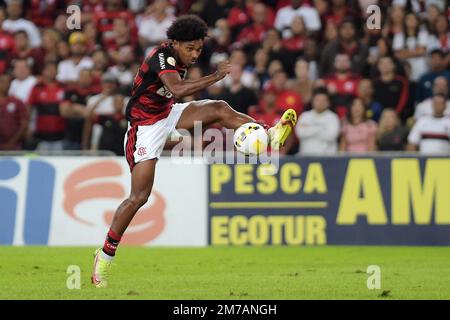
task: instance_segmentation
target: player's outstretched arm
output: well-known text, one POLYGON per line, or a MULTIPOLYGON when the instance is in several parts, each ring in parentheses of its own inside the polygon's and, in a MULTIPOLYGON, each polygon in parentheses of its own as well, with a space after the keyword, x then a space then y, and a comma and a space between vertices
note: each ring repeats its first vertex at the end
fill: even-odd
POLYGON ((230 71, 230 65, 228 61, 224 61, 219 64, 216 72, 210 75, 201 78, 197 80, 182 80, 180 76, 177 72, 171 72, 165 73, 161 75, 161 79, 166 87, 173 95, 177 99, 187 96, 191 95, 197 92, 205 89, 216 82, 217 82, 224 78, 230 71))

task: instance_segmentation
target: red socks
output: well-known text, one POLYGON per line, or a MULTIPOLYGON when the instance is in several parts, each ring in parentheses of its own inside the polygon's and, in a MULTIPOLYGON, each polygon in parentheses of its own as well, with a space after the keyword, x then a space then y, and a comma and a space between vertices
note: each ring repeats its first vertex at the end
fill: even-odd
POLYGON ((120 236, 115 233, 110 229, 107 235, 103 248, 103 252, 108 255, 110 256, 114 256, 121 239, 121 236, 120 236))

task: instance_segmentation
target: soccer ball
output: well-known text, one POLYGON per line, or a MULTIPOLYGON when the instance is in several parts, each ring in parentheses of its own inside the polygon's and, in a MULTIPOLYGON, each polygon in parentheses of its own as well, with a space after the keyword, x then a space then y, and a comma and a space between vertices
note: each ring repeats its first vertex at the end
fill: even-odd
POLYGON ((234 144, 237 150, 247 156, 251 156, 258 155, 266 151, 266 149, 269 143, 269 137, 263 126, 259 124, 255 123, 245 123, 235 131, 234 138, 234 144))

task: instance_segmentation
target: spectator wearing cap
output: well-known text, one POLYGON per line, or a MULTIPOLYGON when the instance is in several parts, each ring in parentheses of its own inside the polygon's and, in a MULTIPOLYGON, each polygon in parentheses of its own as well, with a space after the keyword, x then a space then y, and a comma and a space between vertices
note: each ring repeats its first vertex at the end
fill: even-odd
POLYGON ((11 80, 9 74, 0 74, 0 150, 20 150, 26 134, 28 125, 28 111, 24 104, 19 100, 8 95, 8 92, 11 80))
POLYGON ((278 10, 275 20, 275 28, 284 34, 284 32, 288 32, 293 20, 297 16, 301 16, 305 24, 306 29, 310 32, 315 32, 320 30, 321 24, 320 17, 316 8, 309 5, 305 3, 307 1, 299 0, 292 0, 290 5, 284 7, 278 10))
POLYGON ((9 32, 5 32, 2 27, 2 25, 5 20, 6 13, 4 8, 0 6, 0 74, 4 73, 9 68, 15 48, 15 44, 14 39, 9 32))
MULTIPOLYGON (((417 104, 415 109, 414 118, 416 121, 421 118, 427 116, 432 116, 433 112, 433 98, 432 96, 417 104)), ((449 96, 449 81, 446 77, 440 76, 435 79, 433 83, 433 87, 432 91, 433 95, 439 95, 437 94, 443 95, 447 97, 449 96)), ((445 116, 450 116, 450 101, 447 99, 446 106, 444 113, 445 116)))
POLYGON ((57 77, 58 81, 64 82, 69 84, 78 81, 79 75, 80 70, 85 69, 89 69, 93 67, 93 63, 92 59, 88 56, 86 56, 86 49, 87 37, 81 32, 74 32, 70 35, 69 40, 70 50, 71 54, 69 58, 65 60, 60 62, 58 66, 58 72, 57 77))
POLYGON ((363 101, 359 98, 355 98, 352 103, 346 120, 343 124, 341 133, 340 148, 339 146, 340 151, 351 152, 367 152, 376 150, 376 141, 377 125, 374 121, 367 118, 367 111, 363 101))
POLYGON ((450 117, 445 117, 444 113, 447 99, 445 95, 438 94, 433 96, 433 115, 420 118, 413 127, 408 137, 408 143, 407 150, 414 151, 418 151, 423 154, 450 154, 450 117))
POLYGON ((57 66, 55 62, 47 62, 43 69, 42 79, 33 87, 28 104, 37 112, 36 125, 34 132, 34 136, 38 141, 37 150, 42 151, 56 151, 63 150, 63 141, 65 126, 64 118, 60 115, 59 104, 63 101, 65 93, 65 85, 56 80, 57 66))
POLYGON ((338 39, 325 45, 320 58, 319 73, 321 76, 325 76, 333 71, 333 65, 337 54, 342 53, 346 53, 351 59, 351 68, 353 73, 362 74, 366 67, 366 62, 368 55, 368 47, 361 41, 357 40, 356 29, 353 21, 349 19, 345 19, 339 26, 338 39))
POLYGON ((348 112, 348 108, 353 100, 357 95, 357 90, 361 77, 357 74, 351 73, 351 64, 350 57, 344 53, 336 54, 334 65, 335 73, 327 75, 324 79, 325 84, 331 96, 334 107, 336 112, 340 118, 344 118, 348 112))
POLYGON ((433 93, 432 90, 434 80, 438 77, 445 77, 449 83, 450 81, 450 71, 446 70, 447 64, 445 55, 443 51, 439 49, 435 49, 430 53, 429 58, 430 71, 422 75, 419 80, 417 84, 417 95, 416 101, 420 102, 432 96, 433 93))
POLYGON ((26 59, 16 59, 14 62, 14 67, 13 71, 14 79, 11 84, 9 91, 10 95, 15 97, 24 103, 27 104, 29 100, 30 94, 33 88, 37 81, 37 78, 31 74, 31 67, 30 62, 26 59))
POLYGON ((397 58, 403 60, 407 60, 412 67, 411 80, 417 81, 421 75, 427 71, 426 55, 426 51, 428 39, 428 33, 425 28, 422 27, 419 18, 413 13, 408 13, 405 18, 404 31, 395 35, 394 37, 392 46, 397 58))
POLYGON ((19 30, 24 30, 28 35, 30 41, 31 47, 39 47, 41 44, 41 38, 39 30, 34 23, 26 19, 22 18, 23 10, 23 0, 7 0, 7 12, 8 18, 3 23, 2 28, 7 31, 13 34, 19 30))
POLYGON ((340 128, 340 124, 338 116, 330 110, 331 103, 330 98, 326 90, 320 89, 315 92, 312 98, 312 110, 303 112, 300 116, 295 131, 297 136, 300 141, 300 155, 307 154, 333 154, 337 152, 338 148, 337 142, 340 128))

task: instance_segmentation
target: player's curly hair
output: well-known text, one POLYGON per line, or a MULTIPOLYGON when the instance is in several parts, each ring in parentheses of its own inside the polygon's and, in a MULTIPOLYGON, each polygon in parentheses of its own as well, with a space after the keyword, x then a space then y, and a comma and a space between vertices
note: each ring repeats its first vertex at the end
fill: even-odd
POLYGON ((202 40, 206 37, 208 28, 206 24, 202 19, 195 15, 184 15, 177 18, 167 30, 167 35, 168 39, 173 40, 181 41, 182 42, 198 40, 202 40))

